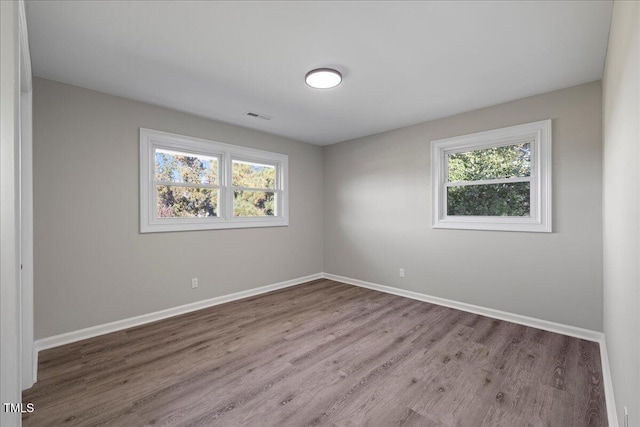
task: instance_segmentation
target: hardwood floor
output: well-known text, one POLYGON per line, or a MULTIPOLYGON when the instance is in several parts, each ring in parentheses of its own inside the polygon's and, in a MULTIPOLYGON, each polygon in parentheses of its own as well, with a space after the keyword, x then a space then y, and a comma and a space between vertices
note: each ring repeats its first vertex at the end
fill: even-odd
POLYGON ((23 402, 34 402, 35 412, 23 416, 24 426, 164 425, 171 426, 502 426, 607 426, 607 421, 598 344, 439 306, 330 281, 321 280, 40 352, 38 383, 23 394, 23 402))

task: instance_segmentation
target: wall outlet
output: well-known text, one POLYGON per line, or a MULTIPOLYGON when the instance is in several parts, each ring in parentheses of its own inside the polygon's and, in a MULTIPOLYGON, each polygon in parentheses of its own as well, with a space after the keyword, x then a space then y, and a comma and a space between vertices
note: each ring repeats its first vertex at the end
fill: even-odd
POLYGON ((198 288, 198 278, 192 278, 191 281, 191 285, 192 289, 198 288))
POLYGON ((399 271, 399 277, 404 278, 405 276, 405 270, 404 268, 400 268, 399 271))

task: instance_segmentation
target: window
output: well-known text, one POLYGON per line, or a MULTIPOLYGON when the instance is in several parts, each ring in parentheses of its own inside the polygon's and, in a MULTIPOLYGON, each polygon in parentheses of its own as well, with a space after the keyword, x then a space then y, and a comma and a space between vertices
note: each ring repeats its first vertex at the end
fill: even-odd
POLYGON ((237 159, 232 159, 232 183, 234 196, 233 205, 233 213, 234 217, 255 217, 274 216, 276 211, 275 203, 276 201, 276 188, 277 164, 265 164, 252 161, 237 159))
POLYGON ((287 159, 286 155, 140 128, 140 192, 141 232, 153 232, 254 227, 288 226, 287 159))
POLYGON ((433 187, 433 228, 444 228, 511 231, 551 232, 551 119, 532 123, 456 137, 432 141, 431 146, 432 183, 433 187))

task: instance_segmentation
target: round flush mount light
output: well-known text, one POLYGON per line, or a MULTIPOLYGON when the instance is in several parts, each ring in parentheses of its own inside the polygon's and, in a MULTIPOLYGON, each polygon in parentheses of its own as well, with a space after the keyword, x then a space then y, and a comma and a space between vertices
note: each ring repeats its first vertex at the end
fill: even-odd
POLYGON ((339 85, 342 80, 342 76, 340 72, 334 69, 326 68, 320 68, 309 71, 306 75, 305 80, 307 84, 311 87, 319 89, 327 89, 335 87, 339 85))

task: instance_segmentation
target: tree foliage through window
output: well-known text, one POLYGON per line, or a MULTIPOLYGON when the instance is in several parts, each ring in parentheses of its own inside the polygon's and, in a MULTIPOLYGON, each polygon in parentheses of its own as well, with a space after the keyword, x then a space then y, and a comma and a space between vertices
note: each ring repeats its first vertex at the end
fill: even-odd
POLYGON ((521 143, 507 146, 486 148, 465 152, 448 154, 447 215, 458 216, 470 215, 475 216, 530 216, 530 183, 527 179, 520 182, 484 182, 488 180, 507 180, 513 178, 523 178, 531 176, 531 143, 521 143))
POLYGON ((157 199, 157 217, 204 217, 217 216, 218 197, 219 189, 204 186, 218 184, 218 158, 196 155, 187 155, 167 150, 157 149, 155 155, 155 173, 156 179, 160 184, 156 185, 157 199), (190 184, 203 186, 188 186, 190 184))
POLYGON ((275 216, 275 209, 276 167, 272 165, 267 165, 243 161, 234 160, 232 167, 232 183, 234 187, 234 199, 233 210, 234 216, 240 217, 275 216))

